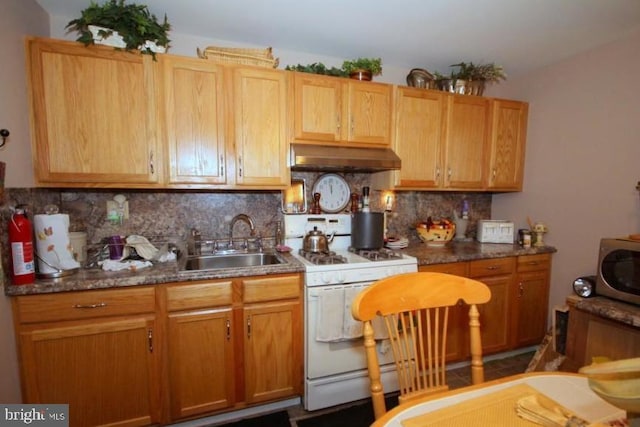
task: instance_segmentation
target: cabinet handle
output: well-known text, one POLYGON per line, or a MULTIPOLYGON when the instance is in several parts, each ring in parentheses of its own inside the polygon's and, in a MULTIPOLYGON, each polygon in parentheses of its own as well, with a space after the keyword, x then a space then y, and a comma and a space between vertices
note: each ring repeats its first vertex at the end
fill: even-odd
POLYGON ((438 181, 440 176, 440 169, 438 166, 436 169, 436 173, 435 177, 436 181, 438 181))
POLYGON ((151 175, 155 173, 154 169, 154 165, 153 152, 150 152, 150 161, 149 163, 151 175))
POLYGON ((247 318, 247 338, 250 338, 251 336, 251 318, 249 315, 247 318))
POLYGON ((230 320, 228 319, 226 319, 226 337, 227 341, 230 341, 231 334, 230 327, 230 320))
POLYGON ((539 262, 535 261, 530 261, 529 260, 528 265, 532 265, 535 266, 539 265, 539 262))
POLYGON ((148 331, 148 344, 149 352, 152 353, 153 351, 153 332, 151 328, 149 328, 148 331))
POLYGON ((337 127, 337 131, 339 134, 341 127, 340 115, 339 112, 336 116, 337 123, 336 121, 337 127))
POLYGON ((450 182, 452 174, 452 170, 449 166, 447 174, 447 178, 450 182))
POLYGON ((243 174, 242 169, 242 158, 240 155, 238 158, 238 165, 239 177, 242 177, 243 174))
POLYGON ((495 180, 497 173, 495 167, 492 172, 492 180, 496 181, 495 180))
POLYGON ((491 271, 499 269, 501 267, 497 266, 493 265, 494 266, 489 266, 485 268, 488 270, 493 270, 491 271))
POLYGON ((352 136, 354 132, 354 121, 353 116, 351 116, 350 121, 351 131, 352 136))
POLYGON ((99 303, 85 305, 83 304, 77 304, 73 305, 73 308, 82 309, 92 309, 105 307, 108 305, 107 304, 103 302, 99 302, 99 303))
POLYGON ((220 175, 223 176, 224 176, 224 159, 223 155, 220 155, 220 175))
POLYGON ((519 285, 519 292, 518 296, 521 297, 523 297, 524 293, 524 286, 522 282, 520 282, 519 285))

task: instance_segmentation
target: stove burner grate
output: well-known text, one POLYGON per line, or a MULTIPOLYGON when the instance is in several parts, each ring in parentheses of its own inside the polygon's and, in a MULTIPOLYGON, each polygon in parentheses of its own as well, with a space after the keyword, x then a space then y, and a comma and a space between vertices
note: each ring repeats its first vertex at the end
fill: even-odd
POLYGON ((334 252, 330 251, 326 252, 314 252, 306 251, 300 248, 299 253, 303 258, 316 265, 344 264, 349 263, 345 257, 338 255, 334 252))
POLYGON ((374 261, 382 261, 387 260, 402 259, 403 257, 402 253, 400 252, 385 248, 376 249, 370 250, 360 249, 356 249, 350 248, 349 250, 354 253, 369 260, 374 261))

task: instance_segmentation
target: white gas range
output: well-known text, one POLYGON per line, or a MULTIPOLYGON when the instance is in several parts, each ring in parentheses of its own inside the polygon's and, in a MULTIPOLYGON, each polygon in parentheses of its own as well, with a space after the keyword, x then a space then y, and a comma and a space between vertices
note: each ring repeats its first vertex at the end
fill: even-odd
MULTIPOLYGON (((306 215, 286 215, 284 220, 285 244, 292 248, 292 253, 305 267, 305 388, 304 405, 306 410, 315 410, 369 397, 369 384, 366 367, 366 358, 360 331, 362 326, 352 318, 350 312, 351 302, 357 293, 375 281, 393 275, 417 271, 417 260, 413 257, 383 248, 373 251, 351 251, 351 216, 347 214, 332 214, 306 215), (329 246, 330 253, 306 254, 302 250, 304 236, 315 228, 331 239, 329 246)), ((384 342, 380 340, 378 356, 382 363, 387 365, 381 367, 383 384, 386 391, 397 390, 397 382, 391 353, 384 342)))

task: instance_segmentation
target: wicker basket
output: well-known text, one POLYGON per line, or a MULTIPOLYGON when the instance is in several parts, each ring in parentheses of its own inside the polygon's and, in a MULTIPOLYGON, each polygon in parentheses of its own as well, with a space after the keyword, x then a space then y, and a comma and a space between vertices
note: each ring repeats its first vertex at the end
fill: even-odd
POLYGON ((209 46, 203 50, 197 49, 197 53, 198 57, 219 62, 257 66, 269 68, 277 68, 279 63, 279 58, 273 58, 271 47, 264 49, 242 48, 227 48, 223 47, 209 46))

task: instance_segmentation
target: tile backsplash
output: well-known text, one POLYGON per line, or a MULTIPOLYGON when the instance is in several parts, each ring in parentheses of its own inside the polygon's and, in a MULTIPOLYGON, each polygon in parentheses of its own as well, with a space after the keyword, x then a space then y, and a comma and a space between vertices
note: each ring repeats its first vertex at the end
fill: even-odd
MULTIPOLYGON (((275 222, 283 218, 281 191, 232 191, 130 190, 9 188, 5 190, 4 202, 0 206, 0 226, 6 231, 14 206, 19 203, 28 205, 29 215, 44 213, 46 205, 56 204, 61 212, 70 215, 70 231, 86 231, 89 244, 99 244, 106 236, 138 234, 149 238, 159 236, 185 240, 191 228, 197 228, 205 238, 223 238, 228 236, 230 220, 239 213, 249 214, 255 222, 258 233, 265 238, 272 238, 275 231, 275 222), (107 202, 117 194, 125 195, 129 204, 129 218, 121 224, 114 224, 107 219, 107 202)), ((460 213, 462 202, 465 198, 470 204, 470 220, 467 236, 475 236, 475 225, 478 219, 487 219, 491 217, 491 193, 486 193, 402 191, 393 193, 393 210, 388 217, 389 234, 406 236, 413 240, 418 240, 416 232, 412 228, 415 223, 428 218, 453 217, 454 210, 460 213)), ((343 173, 352 191, 360 194, 363 186, 369 186, 370 175, 365 173, 343 173)), ((300 172, 292 174, 294 179, 305 179, 307 200, 311 200, 311 188, 320 173, 300 172)), ((373 211, 384 211, 383 193, 371 189, 371 207, 373 211)), ((8 272, 8 234, 3 230, 1 246, 4 270, 8 272)), ((246 224, 240 222, 235 225, 234 236, 245 236, 249 234, 246 224)))

